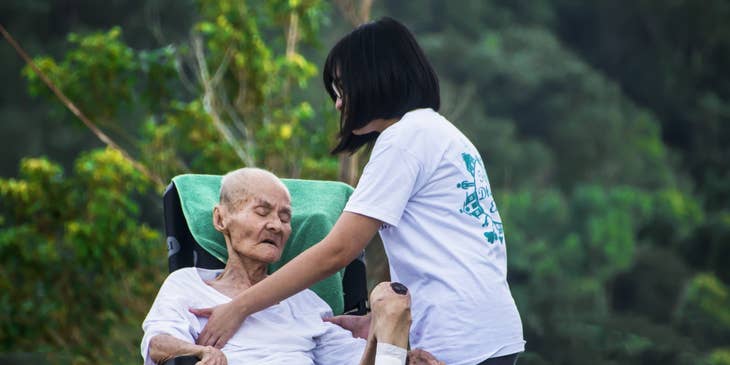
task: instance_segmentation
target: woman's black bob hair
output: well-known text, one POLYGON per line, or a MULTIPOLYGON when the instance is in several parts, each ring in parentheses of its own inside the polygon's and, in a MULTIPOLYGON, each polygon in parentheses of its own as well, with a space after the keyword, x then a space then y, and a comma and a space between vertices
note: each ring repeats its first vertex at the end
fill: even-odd
POLYGON ((343 101, 338 144, 332 151, 333 154, 344 152, 354 153, 363 145, 374 142, 377 137, 377 132, 364 135, 354 135, 352 131, 363 127, 373 120, 382 119, 400 118, 409 111, 421 108, 431 108, 437 112, 441 104, 438 77, 411 32, 402 24, 391 18, 386 17, 376 21, 361 25, 341 39, 331 50, 324 65, 323 76, 324 86, 334 101, 336 98, 333 83, 342 97, 343 101))

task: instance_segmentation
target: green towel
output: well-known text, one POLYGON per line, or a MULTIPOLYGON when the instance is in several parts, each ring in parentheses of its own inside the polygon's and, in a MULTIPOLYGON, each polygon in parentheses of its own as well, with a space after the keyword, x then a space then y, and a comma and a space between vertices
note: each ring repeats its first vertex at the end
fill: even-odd
MULTIPOLYGON (((290 179, 281 179, 289 190, 292 198, 292 232, 279 262, 271 265, 268 271, 273 272, 300 253, 321 240, 327 235, 340 215, 353 190, 349 185, 339 182, 290 179)), ((178 191, 183 212, 193 237, 209 253, 223 262, 227 261, 227 252, 223 235, 212 226, 212 209, 219 201, 221 175, 212 175, 186 174, 175 177, 173 181, 178 191)), ((342 284, 343 269, 332 276, 321 281, 310 288, 329 304, 335 315, 342 313, 344 308, 342 284)))

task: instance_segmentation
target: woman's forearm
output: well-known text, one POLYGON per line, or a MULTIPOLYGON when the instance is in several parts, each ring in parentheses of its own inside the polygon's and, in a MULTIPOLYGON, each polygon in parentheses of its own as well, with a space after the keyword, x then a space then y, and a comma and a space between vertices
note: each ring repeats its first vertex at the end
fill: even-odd
POLYGON ((319 243, 306 250, 268 277, 237 296, 234 300, 238 308, 247 316, 277 303, 305 289, 340 270, 352 261, 366 246, 377 230, 381 223, 375 219, 352 213, 344 212, 330 233, 319 243))
POLYGON ((164 334, 154 336, 150 341, 149 348, 150 358, 156 363, 161 363, 175 357, 182 356, 194 356, 201 358, 205 347, 184 341, 170 335, 164 334))

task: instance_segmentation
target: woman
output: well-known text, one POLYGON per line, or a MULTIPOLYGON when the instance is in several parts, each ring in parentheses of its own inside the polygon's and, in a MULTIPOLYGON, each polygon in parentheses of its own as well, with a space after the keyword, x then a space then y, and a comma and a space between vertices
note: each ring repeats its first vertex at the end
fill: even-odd
MULTIPOLYGON (((514 363, 518 353, 524 350, 521 321, 506 280, 506 249, 501 220, 492 196, 484 166, 477 150, 459 130, 437 112, 440 104, 438 79, 410 31, 392 18, 385 18, 359 27, 339 41, 330 52, 323 71, 324 84, 341 115, 339 141, 333 152, 353 152, 368 143, 373 147, 370 159, 344 211, 328 236, 266 279, 237 296, 230 304, 206 310, 211 319, 198 340, 201 344, 221 346, 246 317, 305 288, 343 268, 363 249, 379 229, 390 264, 391 279, 408 285, 413 297, 410 339, 412 348, 422 348, 448 364, 491 364, 514 363)), ((356 328, 365 325, 354 320, 356 328)))

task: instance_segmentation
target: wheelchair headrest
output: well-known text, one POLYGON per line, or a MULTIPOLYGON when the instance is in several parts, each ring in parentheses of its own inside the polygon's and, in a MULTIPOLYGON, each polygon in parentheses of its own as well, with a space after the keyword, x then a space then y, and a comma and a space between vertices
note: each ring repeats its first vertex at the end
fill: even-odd
MULTIPOLYGON (((302 246, 297 253, 318 242, 327 234, 337 220, 352 192, 352 187, 340 182, 291 179, 281 179, 289 190, 292 198, 292 232, 285 251, 285 255, 289 248, 295 249, 302 246)), ((183 213, 188 224, 191 234, 198 244, 215 257, 224 262, 228 259, 223 235, 212 226, 212 214, 213 208, 219 201, 221 175, 185 174, 172 179, 177 189, 183 213)))

